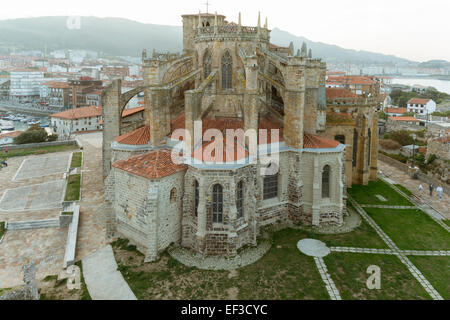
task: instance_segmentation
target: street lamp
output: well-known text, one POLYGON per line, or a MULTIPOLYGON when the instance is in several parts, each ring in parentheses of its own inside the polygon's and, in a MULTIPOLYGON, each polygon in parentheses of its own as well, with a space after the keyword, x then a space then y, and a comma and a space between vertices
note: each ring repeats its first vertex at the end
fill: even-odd
POLYGON ((412 168, 415 168, 415 142, 417 137, 416 134, 412 134, 413 140, 413 148, 412 163, 412 168))

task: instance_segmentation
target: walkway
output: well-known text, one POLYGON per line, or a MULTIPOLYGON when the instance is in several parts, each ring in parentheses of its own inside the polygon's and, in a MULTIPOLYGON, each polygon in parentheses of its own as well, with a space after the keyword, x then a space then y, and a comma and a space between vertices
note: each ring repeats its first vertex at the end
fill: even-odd
POLYGON ((421 181, 410 178, 407 174, 388 164, 378 160, 378 167, 384 175, 397 183, 402 185, 408 189, 425 202, 430 205, 437 210, 448 219, 450 219, 450 196, 444 193, 442 199, 440 199, 434 190, 433 195, 434 196, 430 197, 428 189, 429 185, 421 181), (422 184, 424 190, 419 194, 419 185, 422 184))
POLYGON ((83 275, 90 295, 93 300, 137 300, 134 294, 131 290, 121 274, 117 269, 117 264, 113 252, 112 247, 109 245, 86 257, 82 261, 83 275))

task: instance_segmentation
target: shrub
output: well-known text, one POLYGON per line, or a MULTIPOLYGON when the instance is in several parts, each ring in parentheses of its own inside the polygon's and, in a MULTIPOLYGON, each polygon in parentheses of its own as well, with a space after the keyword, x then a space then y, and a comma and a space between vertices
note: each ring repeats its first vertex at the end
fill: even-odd
POLYGON ((389 139, 393 140, 397 142, 401 145, 403 146, 410 145, 414 143, 414 140, 409 134, 406 130, 399 130, 401 131, 396 131, 390 132, 389 137, 389 139))
POLYGON ((47 139, 48 142, 56 141, 58 139, 58 135, 56 134, 51 134, 53 135, 49 135, 47 139))
POLYGON ((432 163, 433 161, 437 159, 437 156, 434 154, 430 154, 430 155, 427 160, 426 163, 427 165, 432 163))
POLYGON ((17 144, 38 143, 55 141, 58 139, 58 135, 54 134, 55 135, 48 135, 45 129, 40 127, 39 125, 33 125, 14 139, 14 143, 17 144))
POLYGON ((387 139, 381 139, 383 140, 379 140, 379 143, 382 148, 388 150, 397 150, 401 148, 401 145, 397 142, 393 140, 387 139))

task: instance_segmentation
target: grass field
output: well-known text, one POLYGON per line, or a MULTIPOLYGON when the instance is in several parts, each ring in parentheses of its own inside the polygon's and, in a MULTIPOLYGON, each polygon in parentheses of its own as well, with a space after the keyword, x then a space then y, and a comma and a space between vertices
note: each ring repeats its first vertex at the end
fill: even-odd
POLYGON ((387 205, 412 206, 411 202, 399 194, 386 183, 380 179, 375 182, 369 182, 368 186, 359 185, 355 185, 350 189, 348 189, 348 193, 360 204, 387 205), (382 196, 389 201, 385 202, 380 200, 376 197, 377 194, 382 196))
POLYGON ((5 224, 5 222, 0 222, 0 239, 1 239, 6 231, 5 224))
POLYGON ((326 264, 329 272, 339 291, 343 300, 414 300, 431 299, 425 290, 413 276, 408 271, 406 267, 400 261, 397 257, 390 255, 362 254, 355 253, 333 253, 323 258, 326 264), (366 282, 370 274, 367 273, 367 268, 373 265, 380 267, 381 277, 381 288, 371 290, 367 288, 366 282))
POLYGON ((449 300, 450 298, 450 257, 446 256, 410 256, 409 258, 411 261, 423 274, 441 295, 444 299, 449 300))
POLYGON ((450 250, 450 237, 448 232, 440 226, 426 214, 420 210, 416 209, 405 209, 407 210, 391 209, 365 208, 365 210, 396 244, 400 249, 419 250, 450 250))
POLYGON ((411 191, 402 185, 398 184, 395 184, 396 187, 402 191, 408 196, 412 196, 414 194, 411 191))
POLYGON ((72 154, 71 167, 72 168, 76 168, 81 167, 82 163, 82 152, 75 152, 72 154))
POLYGON ((67 189, 66 187, 65 201, 76 201, 80 200, 80 196, 81 178, 81 174, 76 174, 74 175, 70 175, 68 178, 67 189))
POLYGON ((36 155, 50 153, 66 151, 74 150, 78 149, 78 147, 74 145, 60 145, 58 146, 49 146, 43 147, 29 148, 9 150, 7 154, 6 154, 2 151, 0 154, 0 159, 2 160, 7 159, 13 157, 21 156, 36 155))

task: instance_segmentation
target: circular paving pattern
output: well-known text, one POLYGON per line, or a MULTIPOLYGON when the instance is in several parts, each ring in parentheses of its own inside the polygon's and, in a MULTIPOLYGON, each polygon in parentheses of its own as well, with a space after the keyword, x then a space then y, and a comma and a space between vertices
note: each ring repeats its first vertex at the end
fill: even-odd
POLYGON ((298 241, 297 246, 300 251, 306 255, 314 257, 319 257, 321 258, 327 256, 331 251, 326 245, 324 242, 318 240, 312 239, 303 239, 303 240, 298 241))

